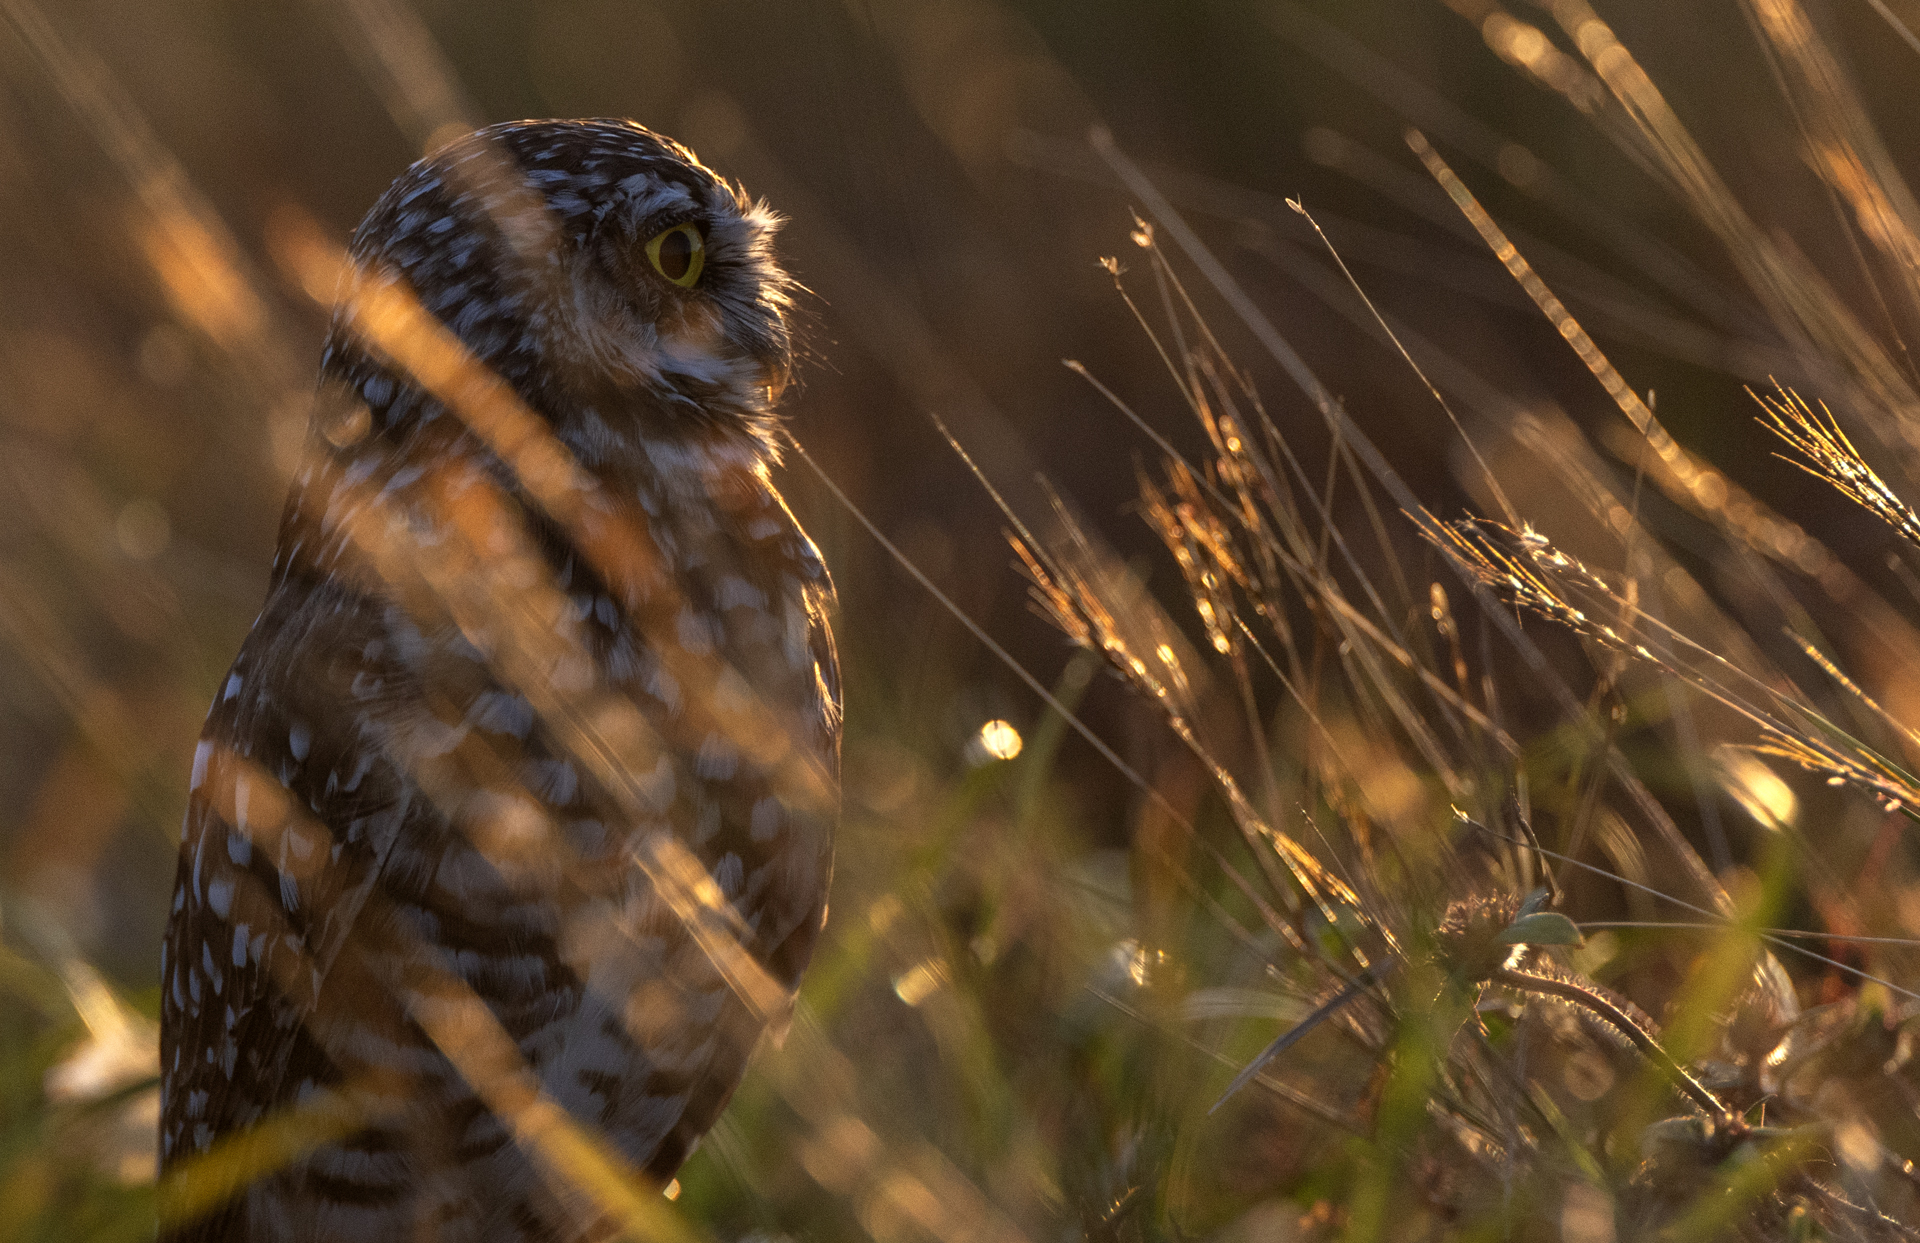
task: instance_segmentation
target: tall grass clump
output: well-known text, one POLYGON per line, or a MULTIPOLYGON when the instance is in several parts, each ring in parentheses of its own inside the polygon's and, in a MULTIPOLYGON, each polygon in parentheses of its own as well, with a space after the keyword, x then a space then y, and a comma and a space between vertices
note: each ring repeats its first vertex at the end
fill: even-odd
MULTIPOLYGON (((1407 132, 1412 151, 1614 402, 1624 423, 1592 433, 1530 413, 1464 422, 1356 283, 1354 299, 1452 422, 1490 518, 1430 514, 1148 178, 1098 132, 1093 144, 1148 215, 1133 236, 1145 273, 1106 261, 1205 445, 1186 455, 1121 397, 1088 377, 1160 450, 1159 468, 1141 473, 1139 510, 1177 567, 1187 598, 1177 622, 1065 504, 1008 534, 1040 613, 1148 700, 1212 785, 1212 802, 1176 809, 1150 789, 1134 863, 1161 895, 1123 1006, 1231 1056, 1187 1083, 1161 1203, 1168 1231, 1238 1219, 1242 1237, 1914 1238, 1920 1215, 1911 956, 1917 732, 1885 698, 1912 694, 1915 602, 1883 600, 1803 528, 1679 445, 1423 134, 1407 132), (1197 304, 1161 239, 1167 237, 1307 400, 1277 417, 1197 304), (1648 482, 1712 532, 1718 569, 1767 595, 1767 610, 1701 582, 1641 493, 1648 482), (1325 462, 1307 463, 1287 427, 1316 408, 1333 446, 1325 462), (1845 672, 1846 646, 1871 653, 1881 692, 1845 672), (1584 663, 1541 650, 1547 631, 1578 639, 1584 663), (1751 627, 1783 617, 1780 637, 1751 627)), ((1803 386, 1757 394, 1752 431, 1894 532, 1893 571, 1915 550, 1913 371, 1793 248, 1749 220, 1649 79, 1592 9, 1572 0, 1546 6, 1586 64, 1498 5, 1458 3, 1494 47, 1573 97, 1715 232, 1765 313, 1775 354, 1803 386)), ((1796 5, 1747 6, 1794 104, 1809 149, 1861 241, 1860 278, 1896 326, 1913 322, 1914 206, 1829 51, 1796 5)))

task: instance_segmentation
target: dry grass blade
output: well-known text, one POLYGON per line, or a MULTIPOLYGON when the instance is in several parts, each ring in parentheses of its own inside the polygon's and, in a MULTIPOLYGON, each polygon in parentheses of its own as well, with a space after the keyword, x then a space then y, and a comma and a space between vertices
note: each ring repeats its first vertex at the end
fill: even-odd
POLYGON ((1817 365, 1823 362, 1862 390, 1867 398, 1862 416, 1878 411, 1880 430, 1911 445, 1909 413, 1917 403, 1911 386, 1884 348, 1799 255, 1783 250, 1744 210, 1648 74, 1585 0, 1554 0, 1552 14, 1631 118, 1642 156, 1663 171, 1698 217, 1713 230, 1777 325, 1817 365))
MULTIPOLYGON (((1545 537, 1529 529, 1513 533, 1488 522, 1464 521, 1446 524, 1423 515, 1422 528, 1432 542, 1465 570, 1518 606, 1555 622, 1616 652, 1639 659, 1742 716, 1760 731, 1755 750, 1789 759, 1834 784, 1851 786, 1891 811, 1911 811, 1920 794, 1920 779, 1833 724, 1824 713, 1789 690, 1767 684, 1657 619, 1636 611, 1603 575, 1552 546, 1545 537), (1618 624, 1603 619, 1609 615, 1623 619, 1618 624)), ((1809 644, 1804 650, 1846 690, 1902 734, 1912 735, 1809 644)))
POLYGON ((1764 423, 1805 459, 1794 463, 1830 483, 1844 495, 1883 520, 1916 547, 1920 547, 1920 519, 1869 464, 1823 404, 1818 413, 1793 391, 1781 388, 1776 394, 1753 394, 1765 412, 1764 423))
POLYGON ((1852 210, 1854 223, 1879 254, 1883 272, 1903 300, 1904 322, 1911 327, 1920 311, 1920 208, 1882 140, 1840 59, 1824 44, 1808 12, 1795 0, 1745 0, 1745 6, 1764 36, 1815 168, 1852 210))
MULTIPOLYGON (((1159 707, 1169 728, 1207 768, 1250 843, 1264 843, 1280 856, 1302 894, 1331 926, 1339 923, 1337 907, 1360 913, 1359 896, 1288 835, 1270 826, 1249 802, 1239 782, 1215 756, 1197 729, 1197 699, 1194 690, 1191 653, 1182 658, 1183 639, 1132 577, 1105 555, 1062 509, 1060 533, 1038 549, 1015 544, 1047 615, 1060 617, 1064 632, 1103 656, 1159 707)), ((1264 866, 1267 853, 1256 851, 1264 866)))

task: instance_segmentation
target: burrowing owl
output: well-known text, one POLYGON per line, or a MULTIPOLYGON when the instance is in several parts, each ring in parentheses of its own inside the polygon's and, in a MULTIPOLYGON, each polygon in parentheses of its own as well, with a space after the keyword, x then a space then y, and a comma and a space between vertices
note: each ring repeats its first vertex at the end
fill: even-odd
POLYGON ((791 281, 770 252, 777 218, 674 143, 623 120, 500 124, 444 148, 402 174, 360 225, 327 346, 307 456, 285 511, 268 599, 215 700, 197 751, 164 959, 162 1166, 213 1173, 181 1184, 165 1233, 180 1240, 579 1240, 608 1234, 620 1207, 595 1168, 670 1177, 725 1105, 763 1028, 780 1020, 823 924, 837 789, 839 706, 825 567, 767 477, 777 453, 774 407, 793 365, 791 281))

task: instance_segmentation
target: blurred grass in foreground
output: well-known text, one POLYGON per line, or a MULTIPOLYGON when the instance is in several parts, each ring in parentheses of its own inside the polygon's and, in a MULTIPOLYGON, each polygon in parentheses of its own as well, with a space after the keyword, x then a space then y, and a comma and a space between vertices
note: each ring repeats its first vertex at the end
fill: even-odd
MULTIPOLYGON (((1911 1238, 1920 1215, 1920 1073, 1912 1061, 1920 890, 1910 829, 1920 797, 1918 597, 1888 597, 1796 521, 1683 447, 1423 137, 1414 150, 1619 409, 1621 420, 1591 438, 1553 408, 1516 405, 1403 329, 1397 339, 1451 400, 1487 522, 1428 514, 1340 405, 1146 176, 1107 141, 1095 151, 1148 217, 1114 270, 1172 393, 1108 394, 1169 452, 1142 476, 1140 511, 1171 556, 1153 571, 1122 560, 1066 501, 1010 536, 1041 613, 1086 650, 1051 693, 1072 712, 1103 665, 1155 707, 1167 731, 1117 757, 1141 787, 1125 836, 1086 820, 1055 767, 1071 725, 1057 708, 1035 708, 1015 758, 1003 733, 956 746, 940 670, 922 676, 927 702, 854 698, 831 930, 784 1041, 763 1050, 731 1110, 681 1176, 659 1237, 1089 1240, 1911 1238), (1337 996, 1345 1002, 1228 1093, 1274 1039, 1337 996), (1283 429, 1321 419, 1335 452, 1307 461, 1283 429), (1203 455, 1175 453, 1168 410, 1196 419, 1203 455)), ((1920 210, 1806 13, 1785 0, 1746 6, 1858 251, 1863 309, 1787 240, 1754 223, 1628 50, 1581 0, 1556 0, 1538 24, 1492 3, 1455 2, 1496 54, 1581 111, 1695 213, 1746 287, 1695 291, 1740 313, 1719 326, 1794 383, 1755 408, 1754 438, 1773 437, 1910 541, 1920 468, 1920 395, 1899 338, 1920 322, 1920 210)), ((150 1230, 151 996, 117 997, 29 902, 8 898, 0 973, 0 1240, 144 1238, 150 1230)), ((19 599, 0 619, 79 720, 103 787, 166 818, 180 783, 144 771, 137 709, 89 688, 55 631, 19 599)), ((236 286, 191 196, 171 195, 176 283, 218 336, 236 286)), ((131 627, 175 625, 180 606, 147 603, 131 627)), ((141 547, 142 514, 120 511, 114 538, 141 547)), ((1918 582, 1903 546, 1885 583, 1918 582)), ((1336 286, 1327 297, 1369 324, 1367 307, 1336 286)), ((167 702, 205 697, 189 672, 167 702)))

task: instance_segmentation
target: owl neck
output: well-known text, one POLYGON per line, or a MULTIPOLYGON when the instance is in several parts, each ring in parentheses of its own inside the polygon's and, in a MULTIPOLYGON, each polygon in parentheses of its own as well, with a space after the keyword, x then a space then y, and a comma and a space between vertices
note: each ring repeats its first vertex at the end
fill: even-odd
POLYGON ((431 542, 482 494, 518 513, 555 564, 566 555, 563 510, 576 504, 598 513, 637 508, 634 518, 647 523, 669 515, 686 530, 713 530, 742 493, 767 490, 766 471, 778 458, 773 419, 691 415, 674 402, 646 401, 614 393, 594 402, 524 393, 517 423, 490 429, 460 417, 435 397, 363 356, 352 367, 329 368, 316 409, 305 461, 285 509, 274 567, 274 587, 349 578, 367 595, 383 594, 376 544, 399 537, 431 542))

